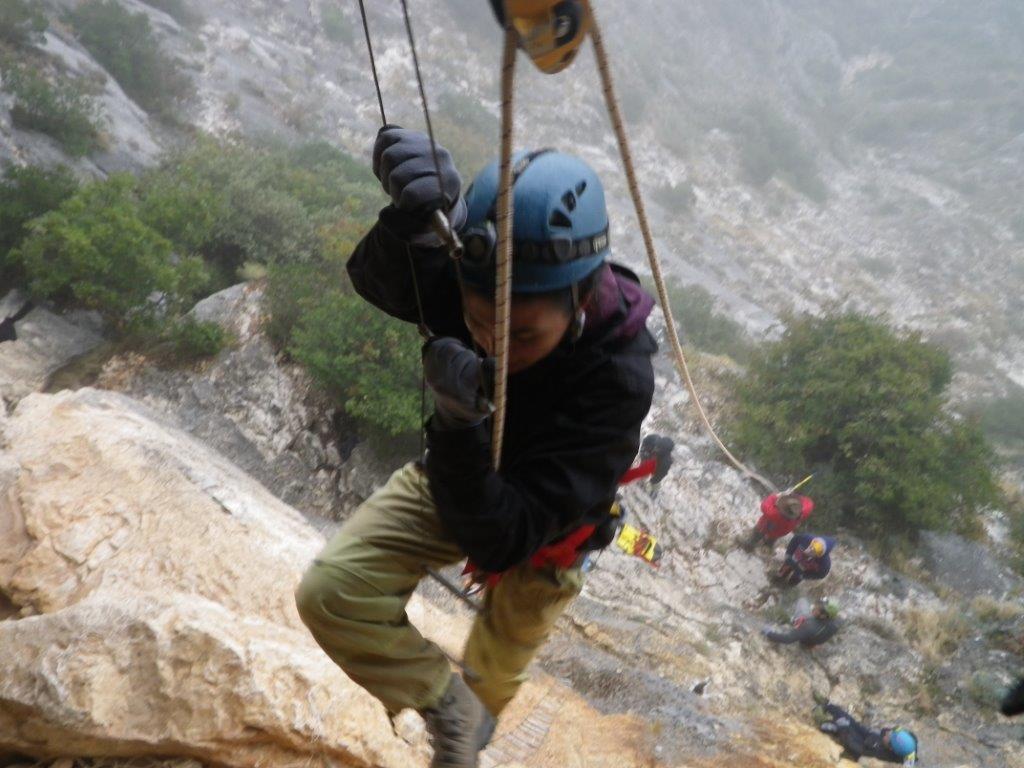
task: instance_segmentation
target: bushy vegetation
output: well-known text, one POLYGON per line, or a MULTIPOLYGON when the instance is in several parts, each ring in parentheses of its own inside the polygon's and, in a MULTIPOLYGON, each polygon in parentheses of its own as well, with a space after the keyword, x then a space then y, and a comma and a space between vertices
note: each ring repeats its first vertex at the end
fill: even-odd
POLYGON ((822 318, 790 318, 782 340, 762 347, 752 355, 749 376, 736 384, 736 409, 729 432, 738 449, 779 478, 797 478, 814 471, 812 493, 818 503, 815 514, 816 527, 826 531, 842 524, 875 539, 880 546, 893 548, 922 530, 973 530, 979 510, 1001 499, 993 471, 993 456, 977 424, 952 417, 944 411, 945 393, 953 372, 947 352, 922 342, 916 334, 899 334, 880 319, 849 313, 834 313, 822 318))
POLYGON ((309 370, 312 377, 355 419, 373 432, 394 436, 416 433, 420 425, 420 340, 414 327, 381 313, 354 293, 345 270, 345 260, 373 219, 365 216, 345 219, 321 231, 322 247, 312 262, 271 265, 267 291, 267 305, 271 313, 267 332, 309 370))
POLYGON ((328 39, 341 44, 349 45, 353 44, 355 37, 352 27, 341 10, 336 0, 328 0, 321 4, 321 16, 324 33, 328 39))
POLYGON ((669 211, 669 215, 676 215, 688 212, 692 209, 696 202, 696 196, 692 183, 684 181, 677 184, 665 184, 654 189, 652 197, 669 211))
POLYGON ((753 346, 740 324, 715 311, 715 301, 710 292, 696 284, 682 285, 671 281, 668 285, 669 298, 673 314, 678 324, 683 342, 704 351, 728 356, 739 362, 748 360, 753 346))
POLYGON ((166 362, 178 365, 191 363, 215 356, 227 345, 230 339, 228 332, 217 323, 197 320, 188 315, 166 325, 161 332, 156 351, 166 362))
POLYGON ((28 235, 11 257, 24 271, 29 292, 35 297, 53 300, 61 304, 98 310, 113 326, 122 329, 149 321, 159 309, 173 311, 194 298, 209 281, 202 262, 190 257, 172 258, 172 244, 142 221, 137 200, 135 179, 127 175, 114 175, 107 180, 84 187, 54 210, 33 221, 28 235), (163 307, 149 300, 153 293, 163 296, 163 307))
POLYGON ((64 166, 50 171, 34 167, 11 167, 6 170, 0 183, 0 293, 5 293, 10 287, 24 283, 24 275, 18 264, 9 258, 10 251, 22 242, 28 231, 27 226, 30 221, 58 207, 77 190, 78 184, 74 176, 64 166))
POLYGON ((380 204, 379 187, 367 169, 324 141, 289 148, 258 148, 247 145, 226 145, 204 140, 192 148, 171 157, 143 180, 142 207, 147 221, 180 249, 201 255, 213 269, 221 287, 235 281, 239 269, 248 262, 264 265, 314 261, 321 247, 320 229, 335 220, 367 217, 380 204))
POLYGON ((198 13, 194 11, 186 4, 185 0, 145 0, 146 4, 150 6, 166 13, 183 26, 188 27, 198 26, 202 20, 202 16, 198 13))
POLYGON ((174 120, 176 107, 193 93, 193 83, 178 67, 175 61, 163 53, 147 16, 142 13, 132 13, 114 0, 88 0, 70 13, 70 19, 81 42, 133 100, 148 112, 163 119, 174 120))
POLYGON ((784 182, 813 201, 824 204, 828 197, 828 189, 821 177, 815 154, 801 143, 801 130, 766 102, 755 102, 750 104, 730 121, 728 128, 738 134, 740 143, 740 160, 744 173, 751 184, 761 186, 774 178, 784 182))
POLYGON ((17 64, 9 61, 4 64, 4 81, 6 89, 15 97, 15 103, 11 110, 11 117, 16 127, 45 134, 58 141, 69 155, 81 157, 98 146, 99 136, 97 126, 98 110, 80 80, 51 80, 40 70, 28 64, 17 64))
POLYGON ((0 202, 16 202, 0 214, 0 233, 13 248, 10 261, 20 270, 23 285, 33 297, 99 310, 114 328, 144 340, 147 352, 162 362, 182 364, 215 354, 229 341, 219 327, 181 316, 195 300, 237 280, 242 271, 267 275, 268 332, 370 434, 404 435, 419 428, 419 340, 415 329, 376 310, 355 294, 344 268, 348 255, 373 222, 382 200, 378 184, 364 166, 325 142, 290 148, 259 148, 202 141, 138 178, 120 174, 76 190, 66 172, 18 171, 0 189, 0 202))
POLYGON ((1010 390, 1006 396, 987 402, 981 410, 981 424, 987 435, 997 442, 1012 445, 1024 445, 1024 387, 1010 384, 1010 390))
POLYGON ((27 46, 39 41, 48 26, 48 22, 44 12, 35 4, 26 0, 0 0, 0 42, 17 47, 27 46))
POLYGON ((457 167, 466 179, 465 186, 487 164, 498 157, 500 132, 498 120, 480 104, 479 100, 457 92, 447 91, 439 95, 437 108, 432 110, 432 117, 438 141, 451 151, 457 167))

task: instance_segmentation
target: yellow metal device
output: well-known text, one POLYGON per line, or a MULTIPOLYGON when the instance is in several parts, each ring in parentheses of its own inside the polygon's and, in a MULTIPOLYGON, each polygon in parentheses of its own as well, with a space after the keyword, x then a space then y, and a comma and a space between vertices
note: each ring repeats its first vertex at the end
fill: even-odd
POLYGON ((589 0, 490 0, 500 23, 504 24, 507 17, 518 36, 520 46, 540 70, 549 74, 554 74, 566 68, 574 59, 591 29, 592 18, 589 0))

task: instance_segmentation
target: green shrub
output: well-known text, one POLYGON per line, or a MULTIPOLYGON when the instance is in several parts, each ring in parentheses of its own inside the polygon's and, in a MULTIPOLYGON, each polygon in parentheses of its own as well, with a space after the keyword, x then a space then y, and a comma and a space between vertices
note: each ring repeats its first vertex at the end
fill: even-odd
POLYGON ((989 671, 979 670, 971 675, 966 690, 967 694, 972 701, 987 711, 995 710, 999 705, 1007 691, 1005 684, 997 674, 989 671))
POLYGON ((420 344, 415 327, 389 317, 355 294, 327 289, 310 302, 294 327, 290 350, 295 359, 304 365, 316 381, 339 400, 347 413, 369 426, 394 436, 415 432, 420 426, 420 344))
POLYGON ((323 141, 292 148, 270 149, 203 141, 195 147, 170 157, 162 166, 142 179, 142 209, 145 220, 184 252, 202 254, 218 275, 218 286, 234 282, 241 265, 302 262, 316 258, 321 242, 317 232, 335 221, 366 222, 381 202, 379 187, 364 166, 323 141))
POLYGON ((191 363, 217 355, 229 343, 229 333, 215 322, 199 321, 190 316, 185 316, 169 324, 162 334, 157 355, 170 363, 180 365, 191 363))
POLYGON ((202 16, 194 11, 186 4, 185 0, 144 0, 147 5, 162 11, 166 13, 184 27, 194 27, 200 25, 202 21, 202 16))
POLYGON ((272 263, 269 270, 265 301, 269 316, 266 332, 308 370, 315 381, 370 433, 391 436, 415 434, 420 425, 420 341, 415 328, 388 316, 355 294, 344 266, 352 249, 372 223, 371 216, 340 219, 334 226, 323 229, 316 259, 310 262, 272 263))
POLYGON ((731 121, 730 128, 738 133, 740 141, 740 162, 747 179, 756 186, 762 186, 773 178, 782 180, 814 202, 823 203, 828 199, 828 189, 821 177, 816 158, 803 144, 800 130, 773 107, 765 103, 756 102, 751 104, 731 121))
POLYGON ((22 129, 41 132, 55 139, 72 156, 86 155, 99 145, 99 136, 96 124, 98 113, 93 101, 78 80, 52 82, 40 71, 26 65, 10 65, 5 68, 5 86, 16 99, 10 114, 15 126, 22 129))
POLYGON ((446 91, 439 96, 436 110, 432 110, 435 130, 439 142, 451 151, 456 164, 465 177, 471 178, 488 163, 498 157, 500 130, 497 118, 484 108, 478 99, 453 91, 446 91))
POLYGON ((991 438, 1001 443, 1024 443, 1024 387, 1011 384, 1009 392, 1005 397, 990 401, 983 406, 981 418, 981 424, 986 434, 991 438))
POLYGON ((678 184, 665 184, 654 189, 652 195, 654 199, 667 209, 670 215, 685 213, 691 211, 696 202, 696 196, 692 183, 684 181, 678 184))
POLYGON ((707 352, 727 355, 739 362, 745 362, 751 354, 751 343, 741 325, 715 311, 715 302, 711 293, 697 284, 683 285, 671 281, 668 285, 669 299, 673 314, 679 326, 682 340, 687 344, 707 352))
POLYGON ((32 220, 56 208, 76 191, 78 184, 76 179, 64 166, 51 170, 46 170, 38 167, 8 168, 0 182, 0 293, 4 293, 11 287, 24 285, 24 275, 18 264, 9 258, 10 251, 22 242, 28 231, 27 225, 32 220))
POLYGON ((892 547, 921 530, 971 529, 979 510, 1001 498, 992 470, 994 458, 976 423, 949 417, 944 410, 945 392, 953 373, 947 352, 922 342, 917 334, 899 335, 880 319, 848 313, 816 318, 790 318, 783 338, 753 353, 747 378, 736 385, 736 409, 729 431, 738 450, 781 478, 796 478, 815 471, 812 493, 817 500, 816 525, 822 531, 843 524, 892 547))
POLYGON ((162 52, 147 16, 141 13, 131 13, 114 0, 88 0, 70 13, 70 19, 76 30, 81 43, 121 86, 128 95, 147 111, 163 119, 174 119, 177 104, 192 95, 193 87, 190 79, 179 70, 175 62, 162 52))
POLYGON ((126 175, 114 175, 107 180, 84 187, 55 210, 34 221, 24 242, 12 255, 25 270, 30 294, 37 297, 51 299, 59 303, 97 310, 118 329, 148 321, 161 308, 150 301, 151 294, 158 293, 164 296, 164 310, 172 314, 194 298, 209 280, 205 269, 198 260, 191 258, 174 259, 170 242, 141 220, 135 195, 136 180, 126 175))
POLYGON ((321 12, 322 24, 325 36, 332 41, 346 45, 353 45, 355 36, 351 25, 337 4, 338 0, 329 0, 321 4, 321 12))
POLYGON ((0 42, 7 43, 16 47, 28 46, 37 42, 41 39, 48 26, 48 21, 43 11, 26 0, 0 0, 0 42))

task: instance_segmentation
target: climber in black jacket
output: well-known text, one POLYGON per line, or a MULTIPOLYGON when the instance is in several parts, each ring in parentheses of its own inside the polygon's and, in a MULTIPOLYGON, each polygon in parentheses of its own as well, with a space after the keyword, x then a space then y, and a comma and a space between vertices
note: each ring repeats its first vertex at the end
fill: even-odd
POLYGON ((843 756, 856 762, 862 757, 869 757, 885 762, 893 763, 909 767, 917 764, 919 749, 917 737, 907 729, 899 727, 872 729, 861 724, 843 709, 826 701, 820 704, 816 714, 821 732, 829 734, 844 747, 843 756))
POLYGON ((493 351, 497 162, 485 167, 462 198, 460 180, 447 151, 439 147, 440 183, 426 135, 385 126, 374 148, 374 170, 392 201, 353 253, 347 267, 357 293, 382 311, 430 330, 424 350, 424 374, 436 407, 428 424, 426 461, 405 466, 355 512, 310 567, 296 596, 301 616, 321 646, 347 674, 395 712, 407 707, 421 711, 435 743, 434 767, 473 767, 497 717, 525 678, 525 669, 559 616, 581 588, 581 564, 589 548, 605 545, 617 485, 638 452, 641 425, 652 401, 654 341, 645 324, 654 302, 629 270, 609 263, 608 220, 601 181, 583 161, 554 151, 520 153, 515 159, 512 301, 506 424, 500 472, 492 469, 488 363, 493 351), (408 622, 404 606, 427 568, 445 566, 467 557, 491 585, 464 652, 465 677, 452 675, 447 657, 408 622), (443 208, 466 246, 458 266, 428 226, 431 213, 443 208))

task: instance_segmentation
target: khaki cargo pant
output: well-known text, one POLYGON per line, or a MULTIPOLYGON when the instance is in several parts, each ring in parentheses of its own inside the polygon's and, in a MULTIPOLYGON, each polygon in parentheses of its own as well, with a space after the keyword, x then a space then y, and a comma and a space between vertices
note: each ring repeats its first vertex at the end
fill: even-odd
MULTIPOLYGON (((452 667, 443 652, 410 624, 404 608, 427 567, 441 567, 458 562, 466 556, 443 533, 423 471, 411 463, 400 469, 346 521, 309 568, 295 594, 300 615, 325 653, 353 680, 379 699, 391 714, 406 708, 421 710, 437 704, 448 683, 452 667)), ((468 683, 495 717, 509 703, 526 677, 527 666, 550 633, 558 617, 582 588, 581 569, 535 569, 526 564, 508 571, 496 587, 487 590, 483 610, 476 618, 463 653, 468 683)))

